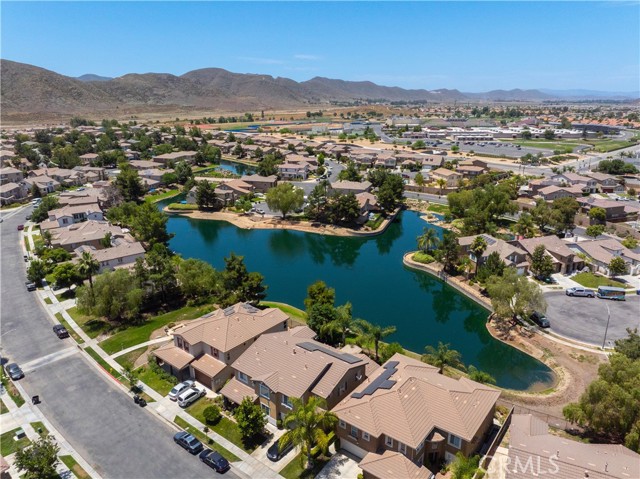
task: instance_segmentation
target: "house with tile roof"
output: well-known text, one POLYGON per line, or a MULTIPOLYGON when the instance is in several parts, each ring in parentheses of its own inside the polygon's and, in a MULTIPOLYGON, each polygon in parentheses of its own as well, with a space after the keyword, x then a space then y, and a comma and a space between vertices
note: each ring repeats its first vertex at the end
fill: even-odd
POLYGON ((365 355, 344 352, 314 340, 315 333, 305 326, 262 335, 231 365, 236 375, 220 391, 228 403, 239 404, 246 396, 259 403, 269 422, 275 425, 277 421, 283 419, 292 408, 291 398, 297 398, 305 401, 312 396, 316 396, 326 401, 328 409, 333 407, 361 383, 365 380, 367 367, 370 361, 365 355))
POLYGON ((533 477, 553 477, 559 479, 628 479, 640 477, 640 455, 621 445, 585 443, 550 434, 548 424, 533 415, 513 415, 509 431, 508 461, 499 475, 507 479, 529 479, 533 477))
POLYGON ((105 221, 89 220, 89 221, 78 223, 62 228, 51 229, 52 235, 51 245, 55 248, 62 248, 70 252, 81 246, 87 246, 95 248, 96 250, 105 248, 103 243, 106 236, 110 234, 111 240, 111 245, 115 246, 121 242, 133 243, 135 240, 129 232, 125 231, 119 226, 112 225, 105 221))
POLYGON ((386 450, 381 454, 369 453, 362 459, 358 465, 363 470, 363 479, 429 479, 433 476, 430 471, 424 467, 418 466, 401 453, 386 450))
POLYGON ((606 275, 610 275, 609 266, 612 259, 616 257, 622 258, 627 266, 627 274, 636 275, 640 274, 640 255, 622 245, 621 242, 613 238, 608 238, 599 240, 583 241, 569 244, 569 248, 573 250, 576 254, 583 253, 590 261, 592 270, 606 275))
POLYGON ((480 259, 480 265, 487 261, 489 255, 496 252, 507 266, 511 266, 516 268, 518 274, 525 275, 528 273, 529 265, 526 252, 515 245, 487 234, 482 234, 463 237, 458 238, 461 254, 470 258, 474 263, 478 263, 478 259, 470 249, 476 237, 480 236, 485 240, 487 247, 480 259))
POLYGON ((132 242, 123 241, 119 241, 111 247, 99 249, 94 246, 84 245, 78 247, 73 251, 77 255, 76 261, 81 257, 84 252, 88 252, 92 256, 99 262, 100 266, 98 272, 111 271, 116 269, 132 267, 135 263, 136 259, 144 257, 145 251, 141 243, 136 241, 132 242))
POLYGON ((546 254, 551 257, 555 273, 570 274, 574 272, 582 270, 585 266, 584 260, 577 255, 576 252, 569 248, 567 243, 554 235, 516 240, 515 244, 525 251, 530 262, 536 247, 540 245, 545 246, 546 254))
POLYGON ((446 182, 446 187, 457 187, 460 181, 464 177, 461 173, 441 167, 433 170, 429 173, 431 179, 435 181, 439 179, 444 179, 446 182))
POLYGON ((245 303, 238 303, 225 309, 220 309, 174 328, 173 342, 161 347, 154 352, 159 365, 168 372, 181 380, 193 378, 207 387, 217 391, 233 376, 232 365, 262 334, 288 330, 289 317, 279 309, 269 308, 262 310, 245 303))
POLYGON ((440 374, 437 368, 400 354, 395 354, 347 397, 331 410, 338 416, 337 434, 342 448, 361 459, 369 453, 379 453, 386 450, 398 452, 418 466, 427 465, 438 465, 443 461, 451 461, 459 451, 467 457, 479 450, 487 438, 492 427, 495 408, 500 392, 493 388, 464 378, 454 379, 440 374))

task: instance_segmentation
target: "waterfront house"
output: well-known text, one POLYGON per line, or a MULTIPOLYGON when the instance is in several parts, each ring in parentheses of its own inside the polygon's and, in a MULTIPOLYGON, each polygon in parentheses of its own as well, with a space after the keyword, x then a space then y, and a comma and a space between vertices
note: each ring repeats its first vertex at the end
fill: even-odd
POLYGON ((109 248, 99 249, 93 246, 84 245, 77 248, 73 251, 79 259, 85 251, 92 255, 99 263, 100 267, 98 273, 112 270, 124 267, 132 267, 137 259, 144 257, 145 251, 141 243, 136 241, 132 242, 116 240, 115 244, 109 248))
POLYGON ((181 151, 177 152, 174 152, 158 155, 152 158, 153 162, 155 162, 157 167, 158 163, 166 167, 173 165, 180 161, 184 161, 190 164, 194 163, 197 152, 195 151, 181 151))
POLYGON ((495 252, 499 254, 500 258, 504 261, 506 266, 515 267, 519 275, 527 275, 529 264, 526 251, 508 242, 491 236, 487 234, 482 234, 463 237, 458 238, 460 250, 462 256, 468 256, 474 263, 478 263, 478 259, 470 249, 473 242, 478 236, 482 237, 485 241, 487 246, 480 259, 480 265, 486 262, 489 255, 495 252))
POLYGON ((585 266, 585 262, 573 251, 569 248, 567 243, 563 241, 555 235, 539 237, 525 239, 525 238, 515 241, 515 244, 526 251, 528 259, 530 260, 537 246, 541 245, 545 246, 546 254, 551 257, 555 273, 570 274, 574 272, 582 270, 585 266))
POLYGON ((439 179, 444 179, 446 182, 446 187, 450 188, 453 187, 457 187, 460 181, 463 177, 462 174, 455 171, 444 168, 437 168, 437 169, 430 171, 430 178, 435 181, 439 179))
POLYGON ((277 176, 273 175, 269 176, 262 176, 255 174, 251 175, 246 175, 240 178, 240 180, 252 186, 255 192, 265 193, 271 188, 277 185, 277 176))
POLYGON ((132 243, 136 241, 128 231, 124 231, 121 227, 112 225, 105 221, 88 220, 90 221, 73 224, 69 226, 52 230, 52 239, 51 243, 53 247, 62 248, 70 252, 72 252, 80 246, 90 246, 97 250, 106 248, 103 243, 105 238, 110 235, 111 241, 110 246, 116 245, 121 241, 132 243))

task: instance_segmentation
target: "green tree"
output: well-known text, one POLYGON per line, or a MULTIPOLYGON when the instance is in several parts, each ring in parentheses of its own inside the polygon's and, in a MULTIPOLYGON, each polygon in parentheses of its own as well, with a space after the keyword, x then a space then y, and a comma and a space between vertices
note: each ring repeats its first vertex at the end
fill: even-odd
POLYGON ((477 263, 474 267, 474 262, 467 256, 463 256, 459 261, 457 266, 457 270, 465 275, 468 280, 471 272, 477 265, 477 263))
POLYGON ((31 261, 27 270, 27 279, 37 285, 41 285, 42 281, 45 277, 47 273, 46 265, 43 261, 36 259, 31 261))
POLYGON ((404 192, 404 181, 400 175, 390 174, 386 176, 386 177, 383 183, 378 190, 378 202, 383 209, 387 211, 392 211, 402 204, 404 192))
POLYGON ((565 197, 554 200, 551 207, 551 220, 550 224, 553 226, 557 233, 561 234, 574 229, 575 227, 575 217, 579 209, 579 205, 575 198, 571 197, 565 197))
POLYGON ((78 310, 83 313, 105 318, 111 321, 132 322, 138 319, 144 295, 143 290, 138 287, 136 278, 126 270, 120 269, 112 272, 103 273, 97 276, 94 281, 93 292, 85 286, 79 287, 76 293, 78 310))
POLYGON ((158 244, 166 245, 173 235, 168 233, 166 227, 168 217, 158 209, 151 203, 144 203, 138 206, 135 217, 131 223, 131 227, 135 234, 138 240, 145 242, 151 246, 158 244))
POLYGON ((126 364, 123 368, 122 374, 125 381, 129 386, 129 390, 132 391, 136 388, 138 381, 138 371, 133 368, 131 364, 126 364))
POLYGON ((54 269, 52 274, 55 279, 56 287, 62 288, 69 287, 81 281, 82 278, 74 264, 70 262, 65 262, 57 265, 54 269))
POLYGON ((79 275, 83 278, 89 279, 90 289, 93 290, 93 276, 98 272, 100 268, 100 264, 94 257, 91 253, 87 251, 83 251, 78 261, 78 265, 77 267, 79 275))
POLYGON ((546 249, 544 245, 541 244, 536 247, 532 255, 531 266, 531 270, 534 275, 539 278, 547 278, 556 271, 552 260, 549 254, 546 253, 546 249))
POLYGON ((532 218, 534 222, 540 231, 544 233, 546 226, 550 224, 551 216, 551 209, 546 201, 542 199, 538 199, 535 206, 532 211, 532 218))
POLYGON ((350 193, 346 194, 340 194, 332 196, 329 206, 329 215, 333 223, 353 224, 360 215, 360 206, 354 193, 350 193))
POLYGON ((185 161, 179 161, 175 166, 175 174, 177 178, 177 183, 184 184, 188 180, 194 176, 191 166, 185 161))
POLYGON ((57 198, 54 196, 47 196, 42 199, 40 204, 33 210, 32 215, 32 221, 39 223, 47 219, 48 219, 48 212, 52 210, 57 209, 60 205, 57 198))
POLYGON ((523 212, 514 226, 514 232, 519 235, 525 238, 532 238, 535 234, 535 226, 533 216, 527 212, 523 212))
POLYGON ((486 288, 491 299, 492 306, 497 316, 501 318, 511 318, 515 316, 525 317, 534 310, 542 312, 546 311, 546 302, 541 291, 540 287, 523 276, 519 275, 513 266, 505 269, 503 276, 491 276, 487 279, 486 288))
POLYGON ((617 277, 615 276, 626 274, 628 270, 627 264, 622 257, 616 256, 611 259, 608 266, 610 277, 617 277))
POLYGON ((532 134, 530 130, 526 129, 527 130, 523 130, 521 134, 522 139, 526 140, 530 140, 532 138, 532 134))
POLYGON ((184 296, 191 299, 202 298, 206 298, 213 294, 217 289, 219 285, 218 272, 207 262, 192 258, 179 262, 176 278, 181 291, 184 296))
POLYGON ((447 182, 446 180, 442 178, 438 178, 436 181, 436 183, 440 189, 439 196, 442 196, 442 193, 444 188, 447 184, 447 182))
POLYGON ((216 195, 215 190, 213 186, 210 182, 206 180, 201 181, 197 182, 195 195, 196 203, 200 209, 214 207, 216 203, 216 195))
POLYGON ((57 457, 60 449, 52 436, 48 435, 36 440, 26 447, 17 449, 15 460, 15 464, 18 470, 26 472, 21 476, 27 479, 54 479, 59 477, 56 468, 59 462, 57 457))
POLYGON ((334 429, 338 421, 337 417, 333 412, 327 411, 327 406, 325 400, 312 395, 305 404, 301 399, 291 398, 293 409, 284 417, 283 426, 288 429, 279 440, 278 446, 280 451, 290 444, 300 448, 301 454, 307 457, 307 468, 311 468, 313 464, 313 456, 311 452, 314 447, 319 447, 326 455, 329 444, 329 432, 334 429))
POLYGON ((345 169, 341 170, 338 175, 338 179, 341 181, 353 181, 358 182, 362 180, 362 178, 358 170, 356 165, 353 161, 349 161, 345 169))
POLYGON ((638 247, 638 240, 631 236, 628 236, 621 241, 622 245, 627 248, 632 250, 638 247))
POLYGON ((423 174, 419 172, 415 175, 414 180, 415 184, 420 187, 421 187, 425 184, 425 180, 423 175, 421 175, 423 174))
POLYGON ((302 189, 294 187, 291 183, 280 183, 280 184, 269 189, 266 194, 266 202, 271 210, 282 212, 282 218, 284 219, 289 212, 302 207, 304 203, 304 192, 302 189))
POLYGON ((261 407, 253 402, 251 398, 245 397, 235 410, 234 415, 237 424, 242 436, 245 441, 252 439, 263 432, 267 421, 266 417, 263 413, 261 407))
POLYGON ((478 268, 482 262, 482 257, 488 246, 486 241, 483 236, 480 235, 475 237, 470 246, 469 249, 473 254, 475 258, 475 274, 477 275, 478 268))
POLYGON ((267 287, 263 284, 264 278, 260 273, 254 272, 248 272, 244 262, 244 256, 238 256, 232 252, 228 258, 224 258, 225 264, 225 269, 222 275, 226 298, 225 299, 225 304, 230 305, 240 302, 248 302, 254 305, 266 297, 266 292, 267 287))
POLYGON ((326 220, 329 199, 328 198, 328 194, 330 186, 329 182, 326 180, 320 180, 314 187, 308 197, 305 213, 313 220, 320 221, 326 220))
POLYGON ((459 245, 455 233, 448 231, 444 231, 443 238, 435 252, 436 259, 443 264, 444 269, 447 271, 452 271, 456 263, 458 258, 459 245))
POLYGON ((480 457, 478 454, 467 458, 462 452, 457 452, 455 458, 449 465, 449 469, 451 472, 451 479, 472 479, 475 475, 479 467, 480 457))
POLYGON ((589 210, 589 217, 592 221, 600 223, 604 223, 606 220, 606 211, 604 208, 598 207, 594 207, 589 210))
POLYGON ((396 326, 388 326, 384 327, 374 324, 362 319, 353 320, 353 328, 357 335, 357 339, 359 343, 367 345, 373 344, 376 363, 379 361, 379 347, 382 340, 388 336, 396 332, 396 326))
POLYGON ((384 344, 381 348, 380 355, 380 360, 382 364, 386 363, 387 361, 397 353, 402 354, 406 353, 401 345, 397 342, 393 342, 388 344, 384 344))
POLYGON ((137 171, 127 163, 120 163, 120 171, 115 180, 115 184, 125 201, 129 201, 138 202, 144 193, 144 187, 137 171))
POLYGON ((328 287, 324 281, 319 280, 307 287, 307 298, 305 298, 304 303, 308 313, 312 307, 317 304, 325 304, 333 307, 335 302, 335 289, 328 287))
POLYGON ((438 244, 439 241, 437 233, 435 229, 427 227, 423 227, 423 234, 417 237, 417 244, 419 249, 424 252, 428 253, 434 249, 438 244))
POLYGON ((268 154, 258 163, 257 174, 265 177, 275 175, 278 173, 278 168, 277 166, 278 162, 273 154, 268 154))
POLYGON ((638 328, 633 329, 629 328, 626 329, 628 337, 616 340, 615 341, 615 352, 622 354, 632 360, 636 360, 640 359, 640 336, 638 333, 638 328))
POLYGON ((221 412, 219 407, 215 405, 211 405, 206 407, 203 411, 203 415, 207 424, 215 425, 221 420, 222 416, 221 412))
POLYGON ((436 349, 432 345, 425 346, 425 354, 422 355, 421 360, 438 368, 440 373, 444 371, 445 366, 447 366, 458 369, 464 370, 464 366, 461 360, 461 354, 457 351, 453 349, 450 349, 449 344, 445 344, 439 341, 436 349))
POLYGON ((332 343, 334 342, 333 337, 337 335, 340 338, 338 344, 342 346, 346 345, 346 339, 347 333, 354 327, 354 320, 352 316, 352 304, 348 302, 344 305, 338 306, 336 309, 336 317, 328 322, 323 324, 320 329, 322 336, 332 338, 332 343))
POLYGON ((31 187, 30 192, 33 198, 41 198, 42 196, 42 194, 39 188, 36 183, 33 183, 31 187))
POLYGON ((338 317, 337 309, 332 304, 322 303, 315 303, 307 311, 307 326, 317 333, 320 337, 322 335, 322 331, 326 326, 326 324, 337 321, 338 317))
POLYGON ((596 225, 591 225, 586 228, 586 235, 595 239, 596 238, 601 235, 602 235, 605 229, 604 225, 600 224, 594 224, 596 225))
POLYGON ((475 366, 471 365, 467 371, 470 379, 477 382, 484 384, 488 384, 495 385, 496 383, 495 378, 488 373, 478 370, 475 366))
POLYGON ((544 138, 547 140, 552 140, 555 138, 555 134, 554 130, 550 129, 545 129, 544 134, 544 138))
POLYGON ((156 243, 147 253, 144 259, 147 267, 148 275, 148 281, 152 284, 154 293, 160 296, 162 301, 166 301, 171 294, 177 288, 176 269, 176 265, 172 259, 170 250, 162 244, 156 243))

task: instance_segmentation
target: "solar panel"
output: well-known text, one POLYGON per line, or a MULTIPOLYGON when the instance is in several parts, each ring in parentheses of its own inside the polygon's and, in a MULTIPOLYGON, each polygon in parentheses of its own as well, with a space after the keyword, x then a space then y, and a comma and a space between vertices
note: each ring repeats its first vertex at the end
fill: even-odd
POLYGON ((377 377, 372 382, 368 384, 366 388, 360 392, 356 392, 351 395, 352 398, 360 399, 366 395, 371 395, 379 389, 391 389, 396 383, 396 381, 389 379, 397 370, 398 361, 390 361, 383 366, 385 370, 377 377))
POLYGON ((330 349, 322 345, 310 342, 302 342, 297 345, 302 348, 311 352, 318 351, 322 352, 330 356, 348 363, 349 364, 353 364, 362 360, 357 357, 347 353, 342 353, 338 351, 330 349))

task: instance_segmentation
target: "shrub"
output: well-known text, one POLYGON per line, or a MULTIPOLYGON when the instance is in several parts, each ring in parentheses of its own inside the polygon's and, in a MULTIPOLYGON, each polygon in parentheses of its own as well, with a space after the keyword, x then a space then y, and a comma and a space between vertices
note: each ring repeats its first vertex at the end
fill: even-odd
POLYGON ((221 413, 220 408, 214 405, 212 405, 205 408, 203 412, 203 415, 207 424, 216 424, 221 418, 221 413))
POLYGON ((420 252, 415 252, 413 256, 413 260, 420 263, 427 264, 434 262, 435 260, 432 256, 426 253, 420 252))

